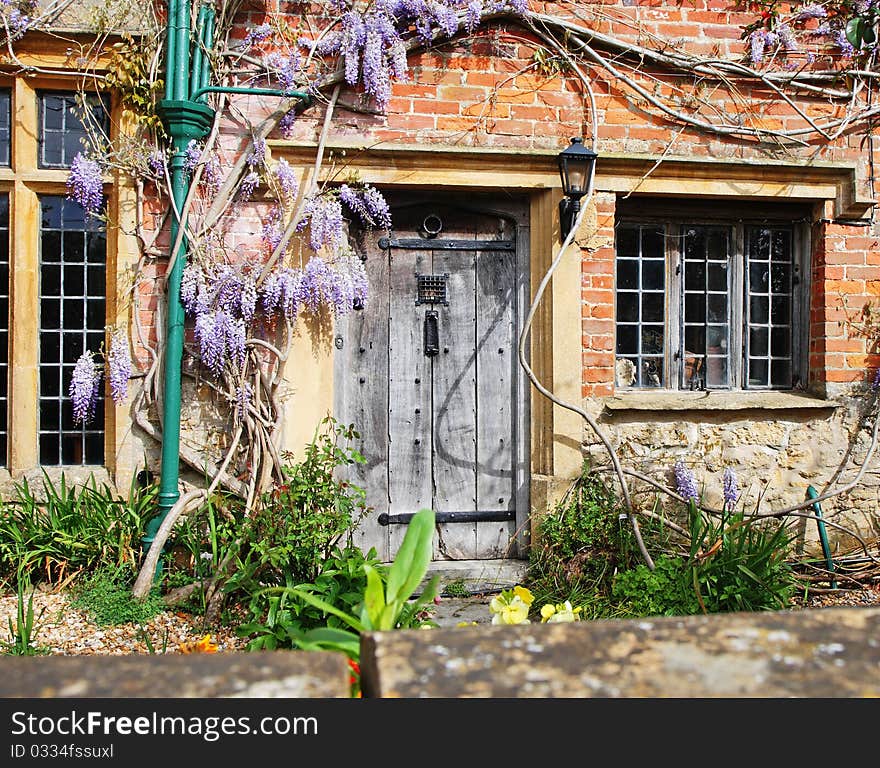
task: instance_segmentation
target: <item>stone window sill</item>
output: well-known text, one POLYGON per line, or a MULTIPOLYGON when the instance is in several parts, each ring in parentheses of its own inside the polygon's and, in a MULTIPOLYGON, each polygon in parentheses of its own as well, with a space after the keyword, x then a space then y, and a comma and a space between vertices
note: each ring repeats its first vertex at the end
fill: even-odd
POLYGON ((801 392, 775 391, 746 391, 730 392, 724 391, 678 392, 667 391, 661 392, 644 392, 626 391, 604 399, 603 403, 606 409, 613 412, 626 411, 715 411, 762 410, 833 409, 838 407, 838 403, 801 392))

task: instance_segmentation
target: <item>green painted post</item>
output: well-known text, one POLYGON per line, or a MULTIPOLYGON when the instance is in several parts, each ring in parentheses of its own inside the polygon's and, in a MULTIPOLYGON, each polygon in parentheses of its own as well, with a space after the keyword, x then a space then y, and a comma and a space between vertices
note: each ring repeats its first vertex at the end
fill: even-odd
MULTIPOLYGON (((189 179, 184 167, 186 148, 190 140, 205 138, 213 121, 214 111, 202 101, 205 93, 216 92, 269 95, 296 98, 304 105, 311 103, 311 97, 303 92, 272 89, 206 86, 209 74, 208 62, 202 47, 207 50, 213 45, 215 16, 213 7, 202 5, 199 10, 195 56, 191 66, 190 41, 190 13, 189 0, 169 0, 166 40, 166 98, 158 104, 158 111, 172 140, 172 156, 170 164, 171 191, 176 211, 181 212, 189 191, 189 179)), ((166 346, 164 358, 164 408, 162 422, 162 444, 160 485, 158 497, 158 514, 147 523, 142 542, 144 552, 149 550, 163 521, 180 496, 179 485, 179 464, 181 397, 181 369, 183 353, 185 311, 180 301, 181 280, 186 261, 186 241, 184 237, 176 253, 171 254, 172 266, 167 279, 167 315, 166 346)), ((170 237, 173 248, 180 230, 187 222, 171 216, 170 237)), ((153 579, 157 582, 161 580, 161 558, 153 579)))
MULTIPOLYGON (((158 109, 167 131, 172 138, 172 156, 170 164, 171 190, 175 208, 181 212, 189 191, 189 180, 184 167, 186 148, 190 140, 203 138, 209 130, 213 119, 213 111, 207 105, 192 103, 188 98, 190 65, 189 0, 169 0, 168 13, 167 42, 169 57, 166 62, 167 98, 159 103, 158 109)), ((184 335, 184 310, 180 300, 181 279, 186 259, 186 241, 184 237, 176 253, 169 254, 173 263, 167 278, 167 324, 164 363, 164 410, 162 422, 162 445, 160 487, 158 497, 158 513, 147 525, 142 541, 144 552, 150 548, 162 522, 179 498, 179 461, 181 394, 181 371, 184 335)), ((172 248, 185 221, 172 216, 170 230, 172 248)), ((157 581, 161 578, 161 559, 153 578, 157 581)))

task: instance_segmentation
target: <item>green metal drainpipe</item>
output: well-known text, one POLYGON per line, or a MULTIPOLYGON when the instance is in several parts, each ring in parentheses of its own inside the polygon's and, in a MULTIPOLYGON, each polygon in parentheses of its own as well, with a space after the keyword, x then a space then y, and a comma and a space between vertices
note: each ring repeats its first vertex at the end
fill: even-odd
MULTIPOLYGON (((181 212, 189 191, 189 178, 184 168, 186 148, 190 140, 203 138, 210 131, 215 111, 202 101, 205 93, 229 93, 297 98, 302 106, 309 106, 312 98, 304 92, 259 88, 208 86, 209 66, 204 52, 213 46, 215 12, 212 6, 202 4, 199 10, 196 43, 191 61, 190 13, 188 0, 168 0, 166 82, 166 97, 157 106, 168 134, 172 137, 172 155, 170 167, 172 197, 177 211, 181 212)), ((185 237, 173 258, 172 268, 168 276, 166 345, 164 361, 164 398, 160 486, 158 497, 158 514, 148 522, 141 541, 144 554, 149 550, 163 521, 180 496, 179 485, 179 458, 181 403, 181 370, 183 351, 185 311, 180 301, 181 278, 186 261, 186 242, 185 237)), ((186 223, 172 215, 170 230, 171 248, 176 241, 179 230, 186 223)), ((161 579, 162 563, 160 558, 154 576, 154 583, 161 579)))
MULTIPOLYGON (((177 211, 181 212, 189 190, 189 179, 184 168, 186 147, 190 140, 203 138, 210 129, 215 112, 206 105, 189 100, 190 45, 189 0, 169 0, 168 9, 166 79, 166 97, 158 105, 158 111, 172 140, 172 155, 170 167, 172 197, 177 211)), ((184 310, 180 300, 181 279, 186 259, 186 242, 185 237, 176 253, 170 254, 173 262, 168 278, 166 347, 164 361, 164 410, 162 422, 162 444, 160 485, 158 497, 158 515, 148 522, 142 541, 144 553, 149 550, 164 519, 178 499, 181 392, 181 370, 184 335, 184 310)), ((173 250, 178 233, 185 223, 172 216, 170 230, 171 246, 173 250)), ((202 5, 199 14, 199 20, 203 25, 207 16, 212 16, 214 10, 202 5)), ((161 558, 153 578, 157 583, 161 578, 161 558)), ((201 42, 208 48, 213 42, 204 38, 201 42)))

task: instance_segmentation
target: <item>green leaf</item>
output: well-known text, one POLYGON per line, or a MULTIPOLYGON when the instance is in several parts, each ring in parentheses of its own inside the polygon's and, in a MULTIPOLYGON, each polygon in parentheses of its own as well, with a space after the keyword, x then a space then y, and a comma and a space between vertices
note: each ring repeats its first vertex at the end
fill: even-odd
MULTIPOLYGON (((294 594, 305 602, 337 617, 357 632, 362 632, 366 629, 361 622, 355 617, 340 610, 334 606, 308 592, 295 588, 282 588, 280 591, 294 594)), ((264 590, 264 592, 269 592, 273 590, 264 590)))
POLYGON ((845 28, 845 34, 847 39, 855 48, 859 48, 864 37, 864 23, 862 19, 856 16, 848 21, 845 28))
POLYGON ((432 509, 422 509, 410 520, 400 548, 390 569, 386 591, 386 602, 391 603, 404 601, 415 591, 427 571, 432 555, 432 545, 435 522, 435 515, 432 509))
POLYGON ((293 642, 300 648, 304 650, 336 650, 344 653, 351 658, 355 659, 359 658, 360 648, 360 640, 358 635, 347 630, 325 627, 320 627, 308 631, 297 637, 292 637, 293 642))
POLYGON ((385 600, 384 589, 381 577, 375 569, 368 564, 364 564, 363 568, 366 574, 367 582, 364 594, 364 601, 366 610, 370 623, 374 627, 378 627, 381 615, 386 605, 385 600))

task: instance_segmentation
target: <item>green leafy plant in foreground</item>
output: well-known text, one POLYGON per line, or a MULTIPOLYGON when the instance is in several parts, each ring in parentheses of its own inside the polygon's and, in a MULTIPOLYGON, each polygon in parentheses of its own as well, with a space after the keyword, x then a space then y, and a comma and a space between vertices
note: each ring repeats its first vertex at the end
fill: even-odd
POLYGON ((435 521, 434 510, 424 509, 416 513, 409 523, 401 545, 393 562, 386 574, 372 565, 364 564, 363 569, 366 575, 366 584, 357 614, 343 611, 301 587, 288 587, 266 590, 267 593, 290 594, 340 620, 343 626, 339 627, 324 626, 293 634, 292 639, 295 646, 304 650, 332 650, 344 652, 352 661, 359 662, 360 634, 369 631, 386 631, 425 625, 418 615, 437 595, 439 576, 434 576, 416 600, 412 598, 426 574, 432 555, 432 544, 435 521))
POLYGON ((41 491, 35 492, 25 479, 14 486, 15 498, 0 501, 0 579, 12 584, 21 566, 33 582, 44 581, 58 585, 70 580, 78 573, 90 571, 102 564, 128 567, 133 570, 141 555, 140 537, 146 520, 154 514, 153 508, 157 487, 141 488, 133 481, 127 499, 120 498, 106 483, 98 487, 93 475, 85 485, 68 485, 63 473, 56 485, 44 471, 41 491))
POLYGON ((745 517, 741 512, 727 514, 717 521, 689 502, 690 549, 688 557, 659 556, 653 572, 644 565, 616 574, 612 596, 630 616, 681 615, 743 611, 749 612, 785 609, 797 588, 797 580, 786 557, 791 538, 784 525, 777 521, 745 517))
POLYGON ((4 652, 9 655, 30 656, 47 654, 48 650, 35 644, 35 640, 38 633, 38 623, 46 609, 44 609, 35 618, 33 604, 34 590, 26 576, 20 573, 17 582, 17 603, 16 620, 14 624, 11 616, 8 620, 9 640, 3 642, 4 652), (29 591, 26 601, 24 593, 29 591))
POLYGON ((130 585, 126 583, 123 571, 110 567, 104 567, 99 569, 78 583, 74 591, 71 601, 71 606, 87 610, 96 624, 103 626, 123 624, 133 622, 142 623, 164 611, 166 607, 160 595, 154 592, 141 601, 132 598, 130 585))

